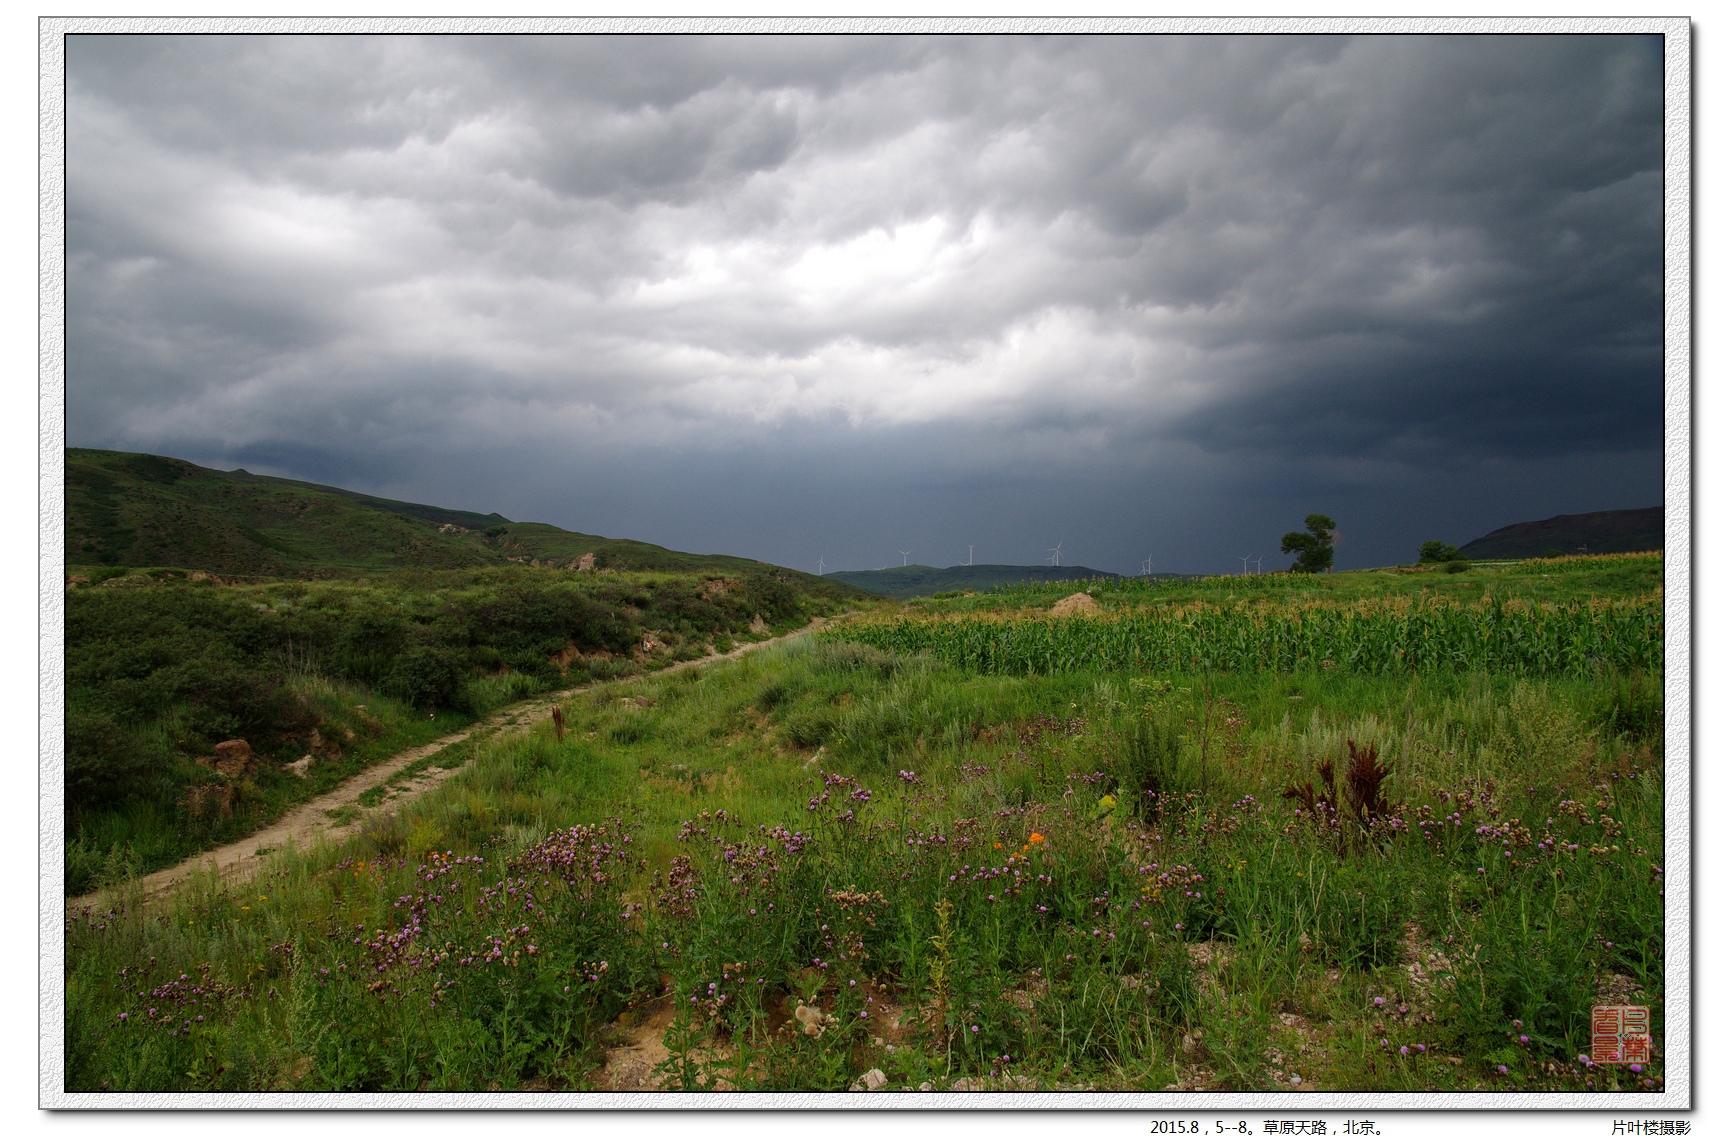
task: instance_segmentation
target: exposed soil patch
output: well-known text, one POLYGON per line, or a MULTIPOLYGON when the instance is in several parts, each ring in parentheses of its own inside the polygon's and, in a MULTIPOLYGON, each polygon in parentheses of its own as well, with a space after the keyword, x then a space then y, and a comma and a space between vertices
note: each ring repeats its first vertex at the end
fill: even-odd
POLYGON ((1319 1047, 1319 1035, 1311 1022, 1301 1014, 1283 1011, 1277 1015, 1272 1024, 1273 1035, 1265 1054, 1269 1066, 1268 1081, 1273 1088, 1297 1091, 1315 1091, 1317 1086, 1314 1079, 1327 1059, 1327 1053, 1319 1047))
POLYGON ((1432 978, 1437 975, 1449 973, 1452 969, 1451 959, 1438 947, 1424 942, 1422 931, 1415 921, 1406 924, 1402 945, 1402 960, 1406 974, 1418 996, 1426 1001, 1430 994, 1432 978))
POLYGON ((658 1091, 655 1071, 670 1055, 663 1040, 674 1016, 674 1005, 672 997, 664 996, 635 1009, 627 1010, 613 1026, 622 1043, 607 1051, 605 1063, 592 1077, 595 1087, 603 1091, 658 1091))
POLYGON ((1606 972, 1600 974, 1596 982, 1596 992, 1595 1003, 1603 1005, 1623 1005, 1635 1002, 1637 993, 1642 992, 1638 983, 1633 977, 1622 974, 1606 972))

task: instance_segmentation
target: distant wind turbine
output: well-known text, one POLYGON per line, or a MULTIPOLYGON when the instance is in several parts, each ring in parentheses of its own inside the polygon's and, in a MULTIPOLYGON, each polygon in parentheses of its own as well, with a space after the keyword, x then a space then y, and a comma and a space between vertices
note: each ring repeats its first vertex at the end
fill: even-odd
POLYGON ((1243 563, 1242 574, 1248 576, 1247 568, 1247 564, 1251 557, 1247 556, 1243 556, 1241 559, 1243 563))
POLYGON ((819 576, 821 577, 824 572, 824 557, 820 555, 819 564, 819 576))
POLYGON ((1061 547, 1062 541, 1053 549, 1048 550, 1050 563, 1055 567, 1061 567, 1061 547))
POLYGON ((903 563, 904 568, 907 564, 910 550, 896 550, 902 554, 904 558, 903 563))
POLYGON ((1262 556, 1259 555, 1255 557, 1257 565, 1257 575, 1261 575, 1262 556))
POLYGON ((1153 557, 1151 553, 1150 555, 1142 564, 1142 575, 1151 576, 1151 565, 1153 557))
POLYGON ((968 545, 969 551, 969 556, 967 562, 967 566, 972 566, 973 562, 973 550, 976 545, 970 544, 968 545))

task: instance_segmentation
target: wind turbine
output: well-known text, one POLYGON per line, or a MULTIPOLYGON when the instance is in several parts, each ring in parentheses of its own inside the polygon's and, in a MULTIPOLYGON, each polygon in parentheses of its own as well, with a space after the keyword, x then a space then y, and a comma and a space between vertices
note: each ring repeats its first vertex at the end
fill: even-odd
POLYGON ((1062 541, 1053 549, 1048 550, 1050 562, 1054 567, 1061 567, 1061 547, 1062 541))
POLYGON ((1151 565, 1153 557, 1151 553, 1148 558, 1142 562, 1142 575, 1151 576, 1151 565))
POLYGON ((1258 577, 1261 573, 1262 556, 1258 555, 1255 559, 1257 563, 1257 573, 1258 577))
POLYGON ((819 565, 819 576, 821 577, 824 573, 824 558, 820 554, 819 565))
POLYGON ((896 550, 904 556, 903 567, 907 566, 908 558, 911 550, 896 550))
POLYGON ((968 544, 969 552, 969 556, 967 562, 967 566, 971 567, 973 563, 973 550, 975 546, 974 544, 968 544))
POLYGON ((1243 561, 1242 574, 1246 576, 1248 575, 1247 568, 1247 561, 1252 558, 1248 556, 1244 556, 1240 558, 1243 561))

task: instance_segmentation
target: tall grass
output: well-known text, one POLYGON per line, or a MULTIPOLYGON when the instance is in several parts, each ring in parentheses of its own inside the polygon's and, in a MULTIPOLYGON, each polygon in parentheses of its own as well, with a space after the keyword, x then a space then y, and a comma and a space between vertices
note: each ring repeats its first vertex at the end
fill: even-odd
POLYGON ((1474 672, 1542 677, 1661 669, 1663 652, 1663 613, 1658 597, 1536 606, 1492 598, 1472 606, 1435 598, 1394 598, 1346 602, 1198 604, 1092 618, 912 619, 854 622, 825 636, 903 653, 925 652, 968 670, 987 673, 1049 672, 1081 669, 1170 671, 1287 672, 1316 667, 1375 674, 1474 672))

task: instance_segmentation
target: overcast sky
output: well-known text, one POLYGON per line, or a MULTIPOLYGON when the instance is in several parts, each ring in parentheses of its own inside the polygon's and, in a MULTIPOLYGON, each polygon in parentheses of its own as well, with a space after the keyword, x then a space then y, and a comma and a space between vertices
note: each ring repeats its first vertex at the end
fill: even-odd
POLYGON ((151 452, 814 570, 918 563, 1037 563, 1061 540, 1064 562, 1112 570, 1226 571, 1245 554, 1279 566, 1278 537, 1317 510, 1340 522, 1340 567, 1409 561, 1424 538, 1461 543, 1503 524, 1566 513, 1657 504, 1662 499, 1662 82, 1658 37, 518 38, 70 36, 67 44, 68 444, 151 452))

